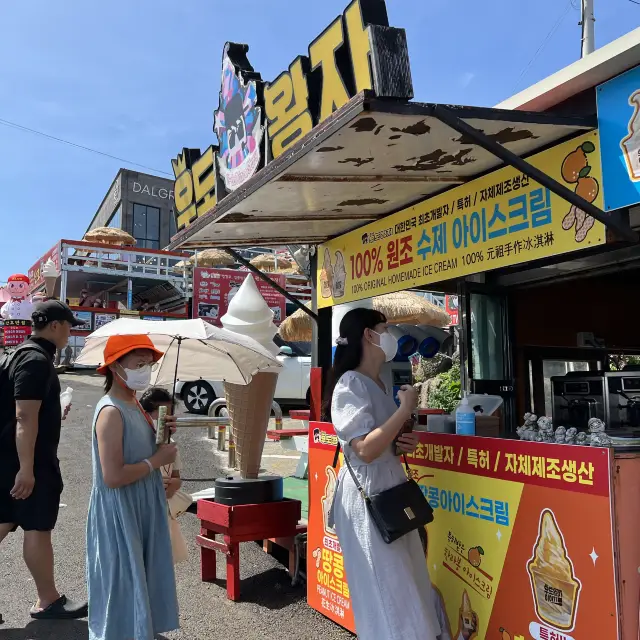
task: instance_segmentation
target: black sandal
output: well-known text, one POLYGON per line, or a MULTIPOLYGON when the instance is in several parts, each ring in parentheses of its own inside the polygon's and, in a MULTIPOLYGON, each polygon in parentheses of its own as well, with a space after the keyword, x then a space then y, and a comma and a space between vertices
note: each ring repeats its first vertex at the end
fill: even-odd
POLYGON ((63 594, 59 599, 54 602, 44 609, 37 609, 35 606, 31 608, 30 613, 31 618, 39 620, 46 619, 54 619, 63 620, 83 618, 88 615, 88 607, 87 603, 77 603, 67 599, 63 594))

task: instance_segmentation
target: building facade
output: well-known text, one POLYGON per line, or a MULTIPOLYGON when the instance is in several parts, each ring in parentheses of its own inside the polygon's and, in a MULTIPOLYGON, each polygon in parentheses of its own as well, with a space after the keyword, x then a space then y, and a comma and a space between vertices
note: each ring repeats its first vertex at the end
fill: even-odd
POLYGON ((98 227, 109 227, 122 229, 132 235, 140 248, 159 249, 166 247, 176 232, 174 209, 174 184, 173 180, 121 168, 87 229, 87 232, 98 227))

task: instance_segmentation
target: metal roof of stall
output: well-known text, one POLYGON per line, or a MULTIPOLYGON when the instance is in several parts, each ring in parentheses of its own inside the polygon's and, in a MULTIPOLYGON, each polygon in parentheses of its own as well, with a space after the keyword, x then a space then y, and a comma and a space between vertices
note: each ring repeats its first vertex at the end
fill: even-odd
POLYGON ((579 118, 501 109, 380 100, 365 92, 359 94, 284 153, 257 173, 241 187, 218 202, 217 206, 175 236, 169 248, 230 247, 300 243, 320 243, 504 166, 505 153, 517 158, 523 158, 597 127, 595 118, 579 118), (479 144, 478 131, 483 138, 479 144))

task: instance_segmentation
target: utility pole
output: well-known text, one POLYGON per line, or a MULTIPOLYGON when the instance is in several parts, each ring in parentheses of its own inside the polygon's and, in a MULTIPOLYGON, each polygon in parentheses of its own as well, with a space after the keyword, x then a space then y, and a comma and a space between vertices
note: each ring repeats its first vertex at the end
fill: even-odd
POLYGON ((584 57, 591 53, 595 50, 595 29, 594 25, 595 21, 593 3, 594 5, 594 0, 581 0, 582 8, 581 27, 582 25, 582 46, 581 57, 584 57))

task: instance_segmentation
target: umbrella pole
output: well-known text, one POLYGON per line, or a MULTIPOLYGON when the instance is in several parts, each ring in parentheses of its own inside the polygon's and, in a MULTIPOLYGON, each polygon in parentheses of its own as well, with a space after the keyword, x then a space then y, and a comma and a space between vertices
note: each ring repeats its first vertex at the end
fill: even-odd
MULTIPOLYGON (((171 396, 172 397, 171 414, 175 416, 175 404, 176 406, 175 397, 175 389, 177 381, 178 369, 180 349, 182 338, 178 337, 177 339, 178 343, 176 357, 176 363, 174 373, 174 377, 171 396)), ((168 438, 170 439, 170 434, 168 434, 168 438)))

